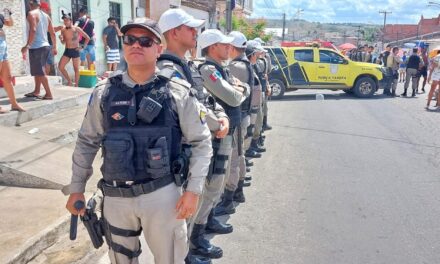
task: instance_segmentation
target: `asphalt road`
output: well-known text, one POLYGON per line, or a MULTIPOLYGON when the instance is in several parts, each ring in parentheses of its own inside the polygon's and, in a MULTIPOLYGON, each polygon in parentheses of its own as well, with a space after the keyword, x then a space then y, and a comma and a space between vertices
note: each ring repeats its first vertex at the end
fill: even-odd
POLYGON ((341 92, 311 91, 301 91, 286 93, 284 100, 270 102, 270 122, 274 129, 267 133, 267 151, 263 158, 256 161, 251 174, 254 178, 251 186, 245 189, 247 202, 239 206, 236 214, 232 215, 228 222, 234 225, 235 230, 232 234, 215 236, 211 241, 224 249, 224 257, 214 263, 354 264, 381 263, 440 263, 440 128, 440 111, 425 111, 426 94, 411 98, 393 98, 377 96, 371 99, 357 99, 341 92), (315 101, 315 93, 324 93, 325 101, 315 101))

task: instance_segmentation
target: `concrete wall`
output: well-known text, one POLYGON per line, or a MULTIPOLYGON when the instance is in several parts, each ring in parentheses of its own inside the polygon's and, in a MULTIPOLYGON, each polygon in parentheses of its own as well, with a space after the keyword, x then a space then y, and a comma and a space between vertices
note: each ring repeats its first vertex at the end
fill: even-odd
POLYGON ((25 23, 24 6, 23 1, 17 0, 0 0, 0 11, 3 15, 3 10, 6 6, 8 8, 13 12, 12 16, 14 23, 13 27, 4 26, 3 29, 6 34, 6 39, 8 47, 8 59, 10 62, 12 69, 12 74, 15 76, 20 76, 25 74, 26 68, 26 62, 22 60, 21 49, 25 43, 25 23))

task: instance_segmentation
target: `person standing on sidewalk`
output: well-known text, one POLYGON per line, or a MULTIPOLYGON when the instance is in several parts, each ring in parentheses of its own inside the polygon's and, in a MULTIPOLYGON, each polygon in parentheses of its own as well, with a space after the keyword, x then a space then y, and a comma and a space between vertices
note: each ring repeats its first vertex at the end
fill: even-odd
POLYGON ((79 11, 79 19, 75 22, 75 26, 80 27, 90 37, 90 41, 86 44, 84 38, 80 38, 79 42, 82 47, 80 54, 81 66, 87 66, 89 70, 94 69, 94 63, 96 59, 95 55, 96 49, 95 50, 94 22, 88 14, 87 8, 81 8, 79 11))
POLYGON ((78 212, 74 207, 75 202, 85 200, 84 194, 86 183, 93 173, 93 161, 101 146, 103 151, 102 179, 99 184, 104 196, 102 213, 107 227, 106 240, 110 246, 109 256, 112 264, 138 263, 138 257, 141 252, 139 237, 142 231, 157 264, 183 263, 188 251, 186 220, 196 213, 199 197, 202 193, 212 154, 211 134, 203 119, 204 112, 197 100, 188 90, 191 87, 180 79, 173 77, 174 72, 167 69, 156 72, 156 61, 162 50, 161 42, 162 34, 156 22, 143 16, 129 22, 120 29, 123 34, 123 53, 128 66, 126 71, 106 79, 98 84, 91 96, 74 151, 71 184, 63 189, 64 193, 70 194, 66 207, 73 215, 84 214, 84 208, 78 212), (189 171, 186 187, 182 195, 182 179, 174 174, 175 161, 181 160, 182 139, 190 145, 192 154, 185 166, 189 171))
POLYGON ((47 14, 40 9, 40 0, 30 0, 29 3, 31 11, 29 12, 27 16, 28 36, 26 44, 21 50, 24 57, 27 52, 29 52, 29 58, 31 75, 34 76, 35 82, 35 87, 34 91, 24 95, 27 97, 32 97, 47 100, 51 100, 53 99, 45 69, 49 52, 51 52, 55 55, 57 54, 55 32, 51 20, 47 14), (43 97, 40 97, 40 87, 42 84, 46 92, 43 97), (52 40, 52 51, 48 40, 47 32, 49 32, 52 40))
POLYGON ((169 68, 176 71, 176 77, 188 81, 191 85, 191 90, 200 103, 207 108, 206 117, 207 123, 212 135, 213 156, 197 214, 187 223, 193 227, 189 229, 190 245, 190 251, 186 260, 187 263, 196 264, 211 263, 209 258, 216 258, 221 257, 223 253, 222 249, 211 244, 205 236, 206 232, 225 234, 233 232, 233 226, 223 224, 213 217, 213 208, 220 199, 223 189, 228 160, 232 150, 232 135, 229 131, 229 119, 224 110, 214 99, 203 86, 203 80, 195 64, 186 60, 185 55, 188 51, 195 49, 197 42, 197 29, 203 26, 206 21, 197 19, 188 14, 182 9, 170 9, 162 14, 158 22, 167 43, 167 48, 158 59, 158 69, 169 68))
MULTIPOLYGON (((0 14, 0 78, 3 84, 3 86, 8 96, 9 100, 11 104, 11 111, 25 111, 23 107, 20 106, 16 100, 13 86, 12 85, 12 78, 10 66, 7 56, 7 49, 6 36, 3 27, 4 25, 9 26, 13 26, 13 21, 11 15, 12 14, 9 9, 5 8, 4 10, 4 14, 0 14)), ((9 111, 0 107, 0 114, 6 113, 9 111)))
POLYGON ((78 87, 79 77, 80 52, 81 48, 79 44, 79 36, 82 36, 85 40, 85 46, 90 39, 88 35, 80 28, 72 25, 72 21, 71 14, 62 13, 62 18, 64 22, 64 26, 61 30, 60 41, 61 39, 62 44, 65 44, 65 50, 59 62, 58 67, 63 76, 67 81, 67 86, 74 86, 78 87), (71 59, 74 71, 75 81, 74 85, 73 85, 68 73, 65 68, 66 65, 71 59))
POLYGON ((107 18, 108 26, 104 28, 102 38, 105 49, 107 62, 107 71, 115 71, 120 60, 119 43, 119 38, 123 35, 119 28, 116 19, 112 17, 107 18))
POLYGON ((414 98, 417 88, 417 87, 419 80, 418 74, 421 67, 423 63, 419 55, 418 54, 418 48, 414 48, 413 51, 412 55, 408 58, 408 61, 406 69, 406 77, 404 87, 404 92, 400 95, 405 96, 407 96, 407 90, 409 86, 410 81, 412 80, 412 88, 413 92, 412 95, 414 98))

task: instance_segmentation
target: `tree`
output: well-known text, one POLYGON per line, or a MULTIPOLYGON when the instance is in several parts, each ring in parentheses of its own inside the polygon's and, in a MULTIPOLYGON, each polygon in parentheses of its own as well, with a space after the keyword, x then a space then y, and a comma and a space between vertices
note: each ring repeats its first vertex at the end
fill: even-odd
MULTIPOLYGON (((251 21, 247 21, 247 20, 243 18, 239 18, 233 14, 232 19, 232 30, 235 31, 239 31, 243 33, 246 37, 249 40, 254 39, 258 37, 260 38, 265 42, 267 42, 271 40, 273 36, 273 33, 266 34, 264 31, 265 27, 266 29, 267 22, 263 19, 259 19, 253 22, 251 21)), ((226 23, 226 22, 223 18, 220 23, 221 27, 225 27, 226 23)))

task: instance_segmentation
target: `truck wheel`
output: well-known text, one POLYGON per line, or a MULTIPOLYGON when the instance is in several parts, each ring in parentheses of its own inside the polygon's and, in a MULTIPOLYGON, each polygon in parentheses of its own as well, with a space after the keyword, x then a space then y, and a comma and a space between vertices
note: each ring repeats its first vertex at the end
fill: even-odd
POLYGON ((376 90, 376 84, 374 80, 370 77, 362 77, 357 80, 353 89, 354 94, 358 97, 363 98, 367 98, 372 97, 376 90))
POLYGON ((270 84, 272 91, 271 98, 274 99, 281 99, 283 96, 285 92, 285 88, 286 90, 284 83, 280 80, 276 79, 272 79, 271 81, 270 79, 270 84))

